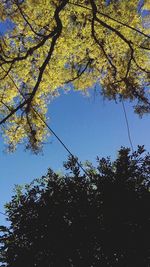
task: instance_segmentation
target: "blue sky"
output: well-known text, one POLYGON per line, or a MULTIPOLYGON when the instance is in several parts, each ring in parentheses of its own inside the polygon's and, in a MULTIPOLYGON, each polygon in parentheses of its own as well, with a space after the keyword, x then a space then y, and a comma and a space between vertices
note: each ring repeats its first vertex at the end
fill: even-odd
MULTIPOLYGON (((49 123, 52 128, 68 147, 74 155, 78 156, 80 160, 84 162, 87 159, 95 163, 96 156, 110 156, 113 160, 117 155, 118 150, 121 146, 130 146, 128 138, 126 124, 123 111, 121 104, 115 104, 114 102, 104 101, 100 95, 94 96, 94 94, 90 97, 85 97, 79 92, 67 92, 67 94, 63 93, 57 98, 52 101, 49 106, 49 123)), ((0 186, 1 190, 0 197, 0 211, 4 212, 3 204, 9 201, 13 192, 14 184, 23 184, 31 182, 35 178, 40 177, 47 172, 48 167, 58 171, 62 171, 62 164, 67 158, 67 153, 64 149, 52 135, 48 141, 49 143, 44 146, 43 155, 34 155, 27 151, 25 152, 23 146, 19 146, 17 150, 14 154, 7 154, 3 152, 4 148, 3 140, 0 136, 0 165, 1 169, 0 176, 0 186)), ((133 113, 133 109, 130 103, 125 103, 134 149, 138 144, 140 145, 144 144, 147 150, 150 151, 150 144, 149 140, 150 132, 150 116, 145 116, 141 119, 133 113)), ((0 23, 0 33, 4 33, 6 30, 6 23, 4 24, 0 23)), ((5 222, 4 216, 0 215, 0 224, 6 223, 5 222)), ((7 28, 11 26, 9 21, 7 21, 7 28)))
MULTIPOLYGON (((114 102, 104 101, 100 95, 88 97, 83 96, 80 92, 69 91, 67 94, 63 93, 52 101, 49 106, 49 124, 58 135, 73 153, 78 156, 81 161, 85 161, 87 159, 94 163, 97 155, 101 157, 110 155, 113 159, 117 156, 117 151, 121 145, 129 147, 129 142, 127 134, 127 130, 123 110, 121 104, 115 104, 114 102)), ((43 155, 33 155, 30 151, 25 152, 23 146, 18 147, 17 151, 13 154, 6 154, 2 151, 4 150, 3 139, 0 140, 0 163, 1 167, 0 180, 0 186, 1 190, 0 199, 0 211, 4 211, 3 206, 5 202, 9 201, 11 196, 13 193, 14 184, 24 184, 29 182, 36 178, 40 177, 47 172, 48 167, 58 171, 62 171, 62 164, 67 158, 67 153, 64 149, 52 135, 48 141, 49 143, 44 146, 43 155)), ((133 110, 130 103, 125 103, 134 147, 135 149, 138 144, 140 145, 145 144, 146 149, 150 152, 150 144, 149 140, 150 132, 150 117, 146 115, 141 119, 133 113, 133 110)), ((5 223, 4 216, 0 215, 0 224, 5 223)))

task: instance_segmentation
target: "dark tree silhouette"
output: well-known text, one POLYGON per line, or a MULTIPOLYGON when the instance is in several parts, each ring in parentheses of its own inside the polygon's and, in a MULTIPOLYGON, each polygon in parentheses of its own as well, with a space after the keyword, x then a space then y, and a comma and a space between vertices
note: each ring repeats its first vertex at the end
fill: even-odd
POLYGON ((3 266, 12 267, 31 267, 35 266, 40 267, 69 267, 73 266, 78 267, 106 266, 133 267, 150 267, 150 194, 149 190, 150 172, 150 155, 145 153, 143 147, 139 147, 137 151, 131 154, 129 149, 123 148, 119 151, 117 159, 112 163, 109 158, 97 159, 97 167, 93 167, 88 161, 86 164, 87 177, 80 172, 75 160, 70 158, 64 165, 66 169, 66 174, 62 177, 49 169, 47 175, 27 186, 23 189, 17 187, 16 193, 12 198, 11 202, 6 205, 6 212, 11 225, 8 227, 1 227, 1 260, 3 266))

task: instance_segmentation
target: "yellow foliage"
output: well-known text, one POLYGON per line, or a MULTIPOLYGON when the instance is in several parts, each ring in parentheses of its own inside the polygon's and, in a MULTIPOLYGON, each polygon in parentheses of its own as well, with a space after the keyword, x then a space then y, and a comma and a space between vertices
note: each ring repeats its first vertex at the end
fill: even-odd
MULTIPOLYGON (((2 122, 6 124, 2 129, 12 150, 14 149, 17 144, 28 139, 27 147, 37 151, 47 134, 45 127, 37 112, 45 121, 48 102, 57 92, 58 88, 73 86, 77 90, 81 90, 85 91, 94 85, 99 83, 103 94, 110 99, 116 99, 118 96, 133 100, 139 100, 135 110, 139 113, 149 112, 148 95, 146 91, 149 85, 150 69, 150 37, 149 29, 143 27, 142 17, 138 11, 138 5, 139 1, 131 0, 111 1, 107 5, 106 1, 98 0, 69 0, 30 0, 18 1, 8 0, 9 4, 4 1, 0 0, 0 19, 9 18, 12 22, 14 26, 12 30, 8 32, 0 40, 0 78, 1 82, 0 93, 0 111, 2 122)), ((149 1, 145 1, 144 8, 149 9, 149 1)))

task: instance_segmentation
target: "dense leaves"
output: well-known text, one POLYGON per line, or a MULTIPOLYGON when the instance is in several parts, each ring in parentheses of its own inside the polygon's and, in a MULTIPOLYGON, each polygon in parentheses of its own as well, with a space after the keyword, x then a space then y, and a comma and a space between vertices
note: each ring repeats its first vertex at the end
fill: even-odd
POLYGON ((0 0, 0 20, 10 20, 13 28, 0 38, 0 111, 2 131, 9 145, 9 150, 14 150, 17 144, 23 141, 27 141, 26 146, 34 151, 40 149, 42 142, 47 136, 47 132, 44 124, 42 120, 46 120, 47 105, 51 98, 58 95, 58 88, 65 88, 66 90, 72 87, 78 90, 85 91, 96 84, 100 86, 103 95, 110 99, 124 98, 134 101, 136 113, 142 114, 150 111, 149 94, 150 60, 150 31, 142 11, 144 9, 149 10, 149 1, 125 0, 118 1, 90 0, 86 1, 51 0, 27 0, 23 1, 15 0, 0 0), (140 3, 144 3, 143 7, 140 3))
POLYGON ((19 186, 16 189, 16 193, 12 198, 11 202, 7 204, 7 214, 10 221, 10 227, 1 227, 2 236, 1 241, 1 262, 8 267, 31 267, 35 266, 39 267, 82 266, 86 267, 99 266, 104 267, 108 266, 115 267, 150 267, 150 213, 149 209, 150 205, 150 194, 149 190, 150 172, 150 155, 144 153, 143 147, 139 147, 137 152, 130 154, 129 149, 122 148, 119 152, 117 160, 112 163, 109 158, 105 159, 97 159, 97 167, 95 168, 88 161, 86 164, 87 177, 81 174, 74 160, 70 158, 66 164, 67 174, 61 177, 55 173, 50 169, 47 174, 40 179, 35 181, 31 185, 27 185, 24 189, 19 186))

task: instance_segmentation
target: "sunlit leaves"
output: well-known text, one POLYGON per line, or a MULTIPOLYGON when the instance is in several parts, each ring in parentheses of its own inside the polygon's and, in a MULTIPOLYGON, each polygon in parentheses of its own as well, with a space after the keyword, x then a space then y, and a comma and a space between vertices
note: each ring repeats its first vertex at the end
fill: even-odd
MULTIPOLYGON (((108 99, 115 99, 120 95, 126 99, 137 100, 136 111, 141 114, 150 111, 148 90, 150 73, 150 45, 149 28, 144 26, 141 12, 137 10, 139 2, 134 0, 109 1, 109 4, 104 1, 95 1, 91 0, 87 1, 47 0, 26 0, 21 2, 17 0, 0 0, 1 7, 0 15, 1 19, 9 18, 15 27, 0 39, 0 78, 1 82, 0 93, 0 112, 3 118, 19 105, 23 105, 17 111, 10 124, 10 118, 4 123, 8 124, 3 129, 8 138, 8 143, 15 147, 17 143, 22 141, 27 138, 29 142, 27 146, 33 147, 36 142, 36 148, 40 147, 42 140, 46 133, 45 127, 35 113, 32 107, 46 119, 47 105, 51 98, 57 94, 58 88, 68 88, 71 86, 78 90, 86 90, 99 83, 102 92, 108 99), (17 127, 17 134, 13 142, 13 133, 17 127), (36 138, 32 131, 36 131, 36 138)), ((148 9, 148 2, 145 1, 144 8, 148 9)))

